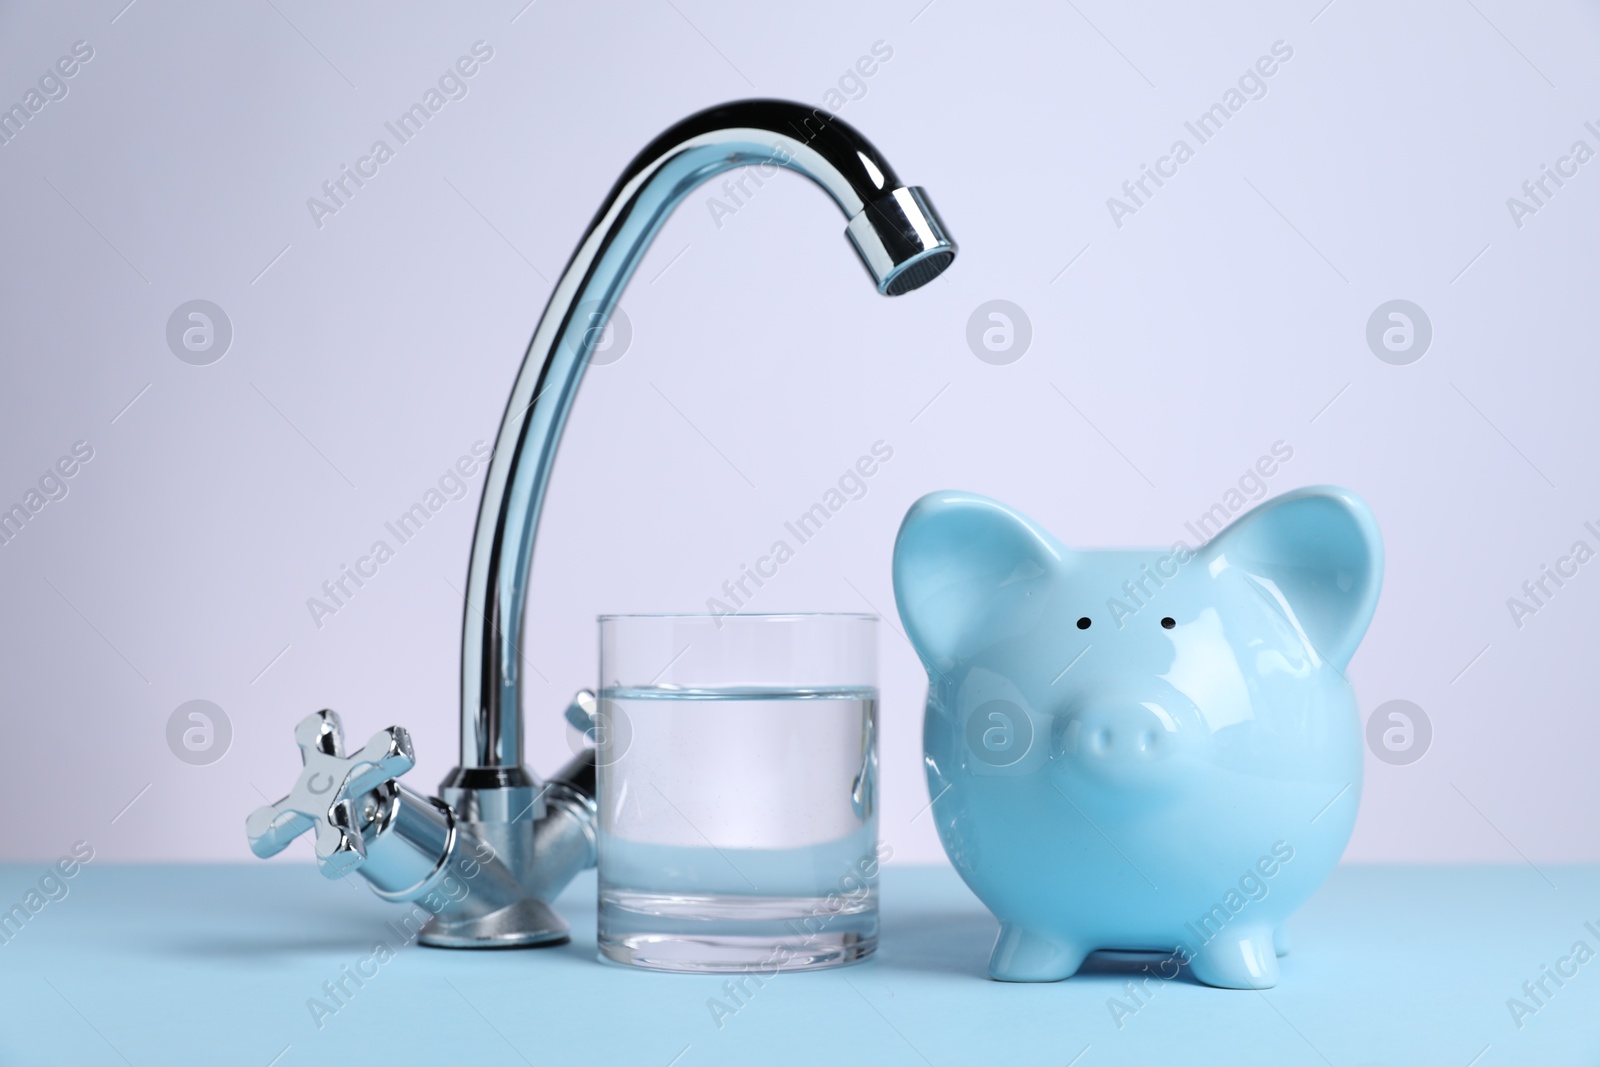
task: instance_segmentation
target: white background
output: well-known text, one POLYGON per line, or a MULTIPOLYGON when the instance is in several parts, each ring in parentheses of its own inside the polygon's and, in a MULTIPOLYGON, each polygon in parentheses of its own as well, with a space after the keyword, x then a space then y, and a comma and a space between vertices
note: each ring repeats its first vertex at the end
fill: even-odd
MULTIPOLYGON (((1146 6, 841 0, 778 7, 707 0, 427 4, 69 2, 0 11, 0 103, 10 104, 79 39, 95 56, 0 154, 7 231, 0 271, 0 502, 11 503, 80 438, 96 456, 0 555, 3 858, 50 858, 86 838, 106 860, 246 859, 243 817, 297 774, 292 725, 319 706, 339 709, 355 741, 394 721, 412 729, 420 759, 410 784, 429 792, 455 760, 461 596, 481 476, 320 630, 305 604, 477 440, 489 441, 552 280, 619 171, 654 134, 701 106, 757 94, 817 103, 878 40, 894 53, 842 109, 911 183, 926 186, 962 248, 954 268, 930 288, 887 301, 867 285, 828 200, 801 179, 780 176, 719 227, 694 195, 663 231, 624 299, 634 338, 622 361, 592 370, 576 405, 546 507, 530 604, 529 762, 547 772, 570 754, 559 708, 595 675, 597 613, 697 609, 880 438, 895 457, 752 605, 757 610, 875 610, 893 617, 888 558, 900 516, 922 492, 956 486, 1004 498, 1077 545, 1167 544, 1279 439, 1295 449, 1271 490, 1331 481, 1364 494, 1386 534, 1388 574, 1376 620, 1351 669, 1364 714, 1394 698, 1424 707, 1436 736, 1419 763, 1370 766, 1349 860, 1544 863, 1600 860, 1592 643, 1600 617, 1600 563, 1591 563, 1519 631, 1505 601, 1597 521, 1594 305, 1600 162, 1591 162, 1519 230, 1505 201, 1599 122, 1595 9, 1571 2, 1526 9, 1503 0, 1146 6), (462 100, 451 102, 320 230, 305 205, 478 39, 495 49, 462 100), (1279 39, 1295 53, 1225 128, 1120 229, 1105 205, 1279 39), (1431 316, 1435 340, 1420 363, 1391 367, 1366 347, 1367 317, 1392 298, 1415 300, 1431 316), (225 708, 234 738, 220 762, 190 767, 168 751, 165 724, 177 705, 199 697, 225 708), (224 307, 236 336, 220 363, 190 367, 166 347, 168 315, 195 297, 224 307), (1034 340, 1014 365, 981 363, 964 340, 969 314, 995 297, 1026 309, 1034 340)), ((882 629, 882 833, 899 860, 940 861, 919 760, 923 674, 895 628, 882 629)))

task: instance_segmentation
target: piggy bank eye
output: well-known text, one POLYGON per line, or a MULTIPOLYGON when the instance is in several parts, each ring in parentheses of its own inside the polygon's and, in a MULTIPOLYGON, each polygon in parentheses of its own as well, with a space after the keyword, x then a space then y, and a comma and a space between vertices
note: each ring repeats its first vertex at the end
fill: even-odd
POLYGON ((1163 617, 1160 621, 1160 625, 1165 629, 1171 629, 1175 627, 1175 620, 1171 617, 1163 617))
POLYGON ((1090 628, 1091 624, 1091 619, 1088 617, 1081 617, 1076 624, 1078 629, 1083 630, 1090 628))

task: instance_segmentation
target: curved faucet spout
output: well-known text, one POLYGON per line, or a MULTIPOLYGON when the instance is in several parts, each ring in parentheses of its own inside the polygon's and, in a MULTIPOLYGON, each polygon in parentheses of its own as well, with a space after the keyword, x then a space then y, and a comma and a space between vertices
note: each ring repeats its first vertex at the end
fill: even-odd
POLYGON ((633 160, 610 193, 563 272, 535 330, 505 412, 487 475, 473 544, 466 596, 462 665, 461 763, 444 781, 444 796, 469 820, 517 822, 542 815, 533 779, 524 768, 520 667, 525 602, 538 520, 563 428, 591 353, 635 268, 670 213, 696 186, 734 167, 765 164, 795 171, 820 184, 848 219, 846 233, 881 294, 894 296, 926 284, 948 267, 957 250, 921 189, 902 186, 889 164, 856 130, 825 112, 778 100, 752 100, 719 106, 689 117, 661 134, 633 160))

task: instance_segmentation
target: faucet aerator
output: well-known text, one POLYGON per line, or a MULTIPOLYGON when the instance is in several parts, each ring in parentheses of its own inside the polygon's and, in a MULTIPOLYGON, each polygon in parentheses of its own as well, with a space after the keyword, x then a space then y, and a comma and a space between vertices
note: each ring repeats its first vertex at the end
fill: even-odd
POLYGON ((954 260, 957 249, 923 190, 918 187, 901 187, 869 203, 850 220, 845 231, 882 295, 897 296, 921 287, 940 275, 954 260))

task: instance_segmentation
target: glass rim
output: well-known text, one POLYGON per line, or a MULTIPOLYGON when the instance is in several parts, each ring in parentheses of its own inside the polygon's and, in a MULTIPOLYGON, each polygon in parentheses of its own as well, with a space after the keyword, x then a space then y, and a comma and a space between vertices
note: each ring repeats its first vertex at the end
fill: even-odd
POLYGON ((859 612, 800 612, 778 613, 738 613, 720 614, 704 613, 612 613, 597 615, 597 622, 604 623, 613 621, 655 619, 664 620, 709 621, 745 620, 754 621, 796 621, 810 619, 828 619, 878 621, 881 617, 875 613, 859 612))

